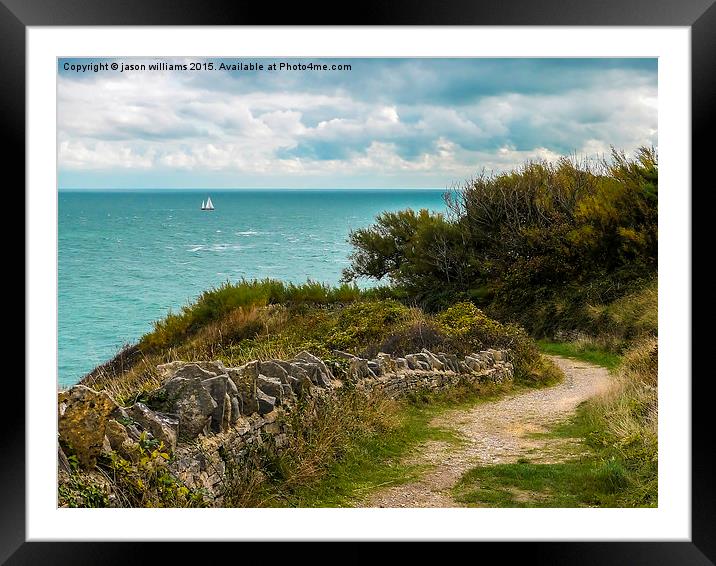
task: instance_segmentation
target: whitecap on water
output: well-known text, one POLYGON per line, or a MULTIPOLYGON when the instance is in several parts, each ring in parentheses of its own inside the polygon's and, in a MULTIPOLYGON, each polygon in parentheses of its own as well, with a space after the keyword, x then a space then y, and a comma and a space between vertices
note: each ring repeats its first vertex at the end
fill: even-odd
POLYGON ((209 251, 214 251, 219 252, 227 250, 240 250, 244 248, 238 244, 218 243, 219 244, 213 244, 209 246, 202 246, 202 249, 209 251))
POLYGON ((248 231, 242 231, 236 232, 233 234, 240 236, 248 236, 257 235, 260 233, 259 232, 251 230, 246 230, 248 231))

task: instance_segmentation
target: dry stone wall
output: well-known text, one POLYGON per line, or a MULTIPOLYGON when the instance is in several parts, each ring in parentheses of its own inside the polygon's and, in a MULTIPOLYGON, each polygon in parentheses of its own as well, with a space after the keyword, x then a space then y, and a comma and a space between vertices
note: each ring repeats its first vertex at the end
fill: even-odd
POLYGON ((107 394, 79 385, 58 394, 60 461, 70 452, 85 469, 93 468, 100 453, 113 451, 129 460, 135 458, 140 437, 159 442, 172 456, 169 466, 173 474, 189 488, 201 488, 217 504, 221 503, 221 484, 226 474, 227 453, 236 461, 242 461, 254 446, 270 440, 280 450, 290 431, 287 416, 298 399, 322 396, 328 403, 337 390, 349 383, 366 392, 378 390, 393 398, 420 390, 440 390, 464 383, 501 383, 513 379, 510 351, 489 349, 459 359, 456 355, 424 351, 396 358, 382 352, 374 359, 365 359, 337 350, 334 355, 345 360, 344 370, 339 380, 323 360, 305 351, 290 360, 253 361, 238 367, 226 367, 219 361, 186 362, 178 361, 161 365, 156 368, 163 384, 131 407, 121 407, 107 394))

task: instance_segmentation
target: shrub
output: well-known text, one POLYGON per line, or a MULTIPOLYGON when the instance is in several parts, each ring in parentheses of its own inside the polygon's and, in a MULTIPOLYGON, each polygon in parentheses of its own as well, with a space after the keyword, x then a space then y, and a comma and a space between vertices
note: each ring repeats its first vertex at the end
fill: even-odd
POLYGON ((513 171, 491 175, 483 174, 446 193, 449 215, 409 210, 384 213, 376 217, 375 225, 351 232, 351 266, 343 272, 346 282, 362 277, 391 281, 410 300, 435 312, 459 300, 471 300, 499 319, 520 322, 537 335, 548 335, 568 324, 573 328, 591 322, 587 305, 608 304, 630 292, 657 272, 658 165, 656 151, 641 147, 631 159, 614 150, 609 161, 593 162, 564 158, 555 163, 529 162, 513 171))
POLYGON ((436 318, 441 329, 451 340, 452 350, 464 354, 487 348, 504 348, 512 350, 516 381, 531 384, 545 384, 558 381, 561 377, 559 370, 548 360, 541 355, 535 343, 523 329, 511 324, 502 324, 486 316, 481 310, 471 303, 463 302, 455 305, 438 314, 436 318))
POLYGON ((426 349, 435 352, 442 350, 447 350, 451 348, 451 342, 435 323, 424 321, 417 321, 404 328, 400 328, 384 339, 378 348, 370 352, 370 355, 375 355, 379 352, 383 352, 396 356, 403 356, 410 353, 414 353, 426 349))
POLYGON ((409 314, 409 309, 403 305, 394 301, 375 301, 359 302, 349 305, 341 311, 335 326, 325 339, 325 343, 329 349, 336 349, 347 350, 355 352, 366 350, 370 345, 380 341, 385 334, 405 320, 409 314))

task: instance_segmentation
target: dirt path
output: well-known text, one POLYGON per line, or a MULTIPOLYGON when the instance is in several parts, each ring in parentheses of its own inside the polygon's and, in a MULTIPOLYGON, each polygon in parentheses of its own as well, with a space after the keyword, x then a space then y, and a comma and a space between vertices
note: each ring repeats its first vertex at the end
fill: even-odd
POLYGON ((595 395, 608 385, 608 373, 606 369, 583 362, 553 356, 549 356, 564 372, 566 377, 563 382, 554 387, 523 392, 488 403, 480 404, 471 409, 448 411, 432 421, 435 426, 453 431, 465 441, 456 447, 447 443, 431 441, 420 446, 409 462, 430 467, 428 472, 418 481, 385 489, 372 495, 360 507, 459 507, 449 493, 464 472, 477 465, 508 463, 526 457, 532 462, 552 462, 561 460, 568 444, 574 440, 536 437, 532 433, 546 432, 552 426, 570 416, 581 402, 595 395))

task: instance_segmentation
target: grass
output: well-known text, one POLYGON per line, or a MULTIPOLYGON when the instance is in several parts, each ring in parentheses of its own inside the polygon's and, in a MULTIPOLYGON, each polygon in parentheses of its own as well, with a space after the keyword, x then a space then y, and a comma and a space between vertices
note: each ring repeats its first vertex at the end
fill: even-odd
POLYGON ((521 459, 514 463, 477 467, 465 473, 453 490, 456 500, 468 506, 507 507, 655 507, 658 501, 657 464, 657 361, 656 338, 646 338, 636 343, 624 356, 621 364, 607 352, 581 350, 571 344, 540 343, 541 350, 592 362, 615 370, 612 385, 606 393, 581 404, 573 418, 538 436, 552 440, 554 445, 559 445, 559 439, 570 439, 576 442, 565 443, 564 462, 542 463, 521 459))
POLYGON ((576 359, 604 367, 612 371, 616 370, 621 361, 621 355, 612 352, 591 344, 582 342, 557 342, 546 340, 541 340, 537 342, 541 351, 547 354, 557 355, 573 359, 576 359))
POLYGON ((349 286, 331 287, 314 284, 294 286, 268 280, 243 282, 208 291, 177 315, 171 314, 155 324, 155 329, 144 336, 138 344, 126 348, 111 361, 96 369, 81 382, 94 389, 108 391, 120 404, 131 404, 138 395, 162 385, 155 366, 177 360, 220 360, 230 368, 258 359, 290 359, 304 349, 331 363, 334 350, 341 350, 370 359, 380 352, 401 356, 426 349, 463 355, 491 347, 512 349, 516 382, 543 385, 558 379, 550 365, 545 364, 533 340, 518 328, 492 321, 470 303, 459 303, 440 313, 433 315, 385 297, 377 297, 349 286))
POLYGON ((278 304, 289 305, 326 305, 350 303, 361 299, 366 293, 354 285, 333 286, 311 281, 298 285, 270 279, 262 280, 243 280, 234 284, 228 282, 202 293, 196 301, 183 307, 179 313, 170 313, 162 320, 156 322, 153 331, 142 337, 140 345, 144 351, 153 351, 169 348, 180 344, 203 327, 226 316, 239 309, 248 309, 278 304))
POLYGON ((522 458, 513 463, 476 467, 464 474, 453 490, 456 500, 468 506, 493 507, 540 507, 563 508, 588 507, 656 507, 656 491, 646 490, 637 471, 632 469, 628 460, 614 453, 606 447, 594 443, 591 437, 595 432, 591 419, 589 403, 584 403, 578 410, 574 418, 557 426, 551 431, 540 436, 557 441, 561 439, 573 439, 578 444, 565 444, 564 461, 555 463, 532 462, 526 458, 522 458))
POLYGON ((516 463, 476 468, 464 475, 455 489, 456 500, 468 506, 507 507, 555 507, 560 508, 583 507, 624 507, 620 492, 626 481, 625 471, 617 461, 603 463, 592 457, 586 456, 560 463, 547 464, 533 463, 523 460, 516 463))
POLYGON ((456 444, 459 440, 451 432, 431 426, 428 421, 438 412, 433 408, 404 405, 399 410, 399 423, 397 427, 382 434, 371 435, 360 439, 345 448, 340 459, 328 467, 325 474, 319 481, 302 486, 290 493, 272 497, 271 504, 292 507, 350 507, 363 497, 381 487, 409 482, 418 478, 425 468, 407 463, 402 459, 424 441, 435 440, 456 444))
MULTIPOLYGON (((447 392, 419 394, 399 401, 383 402, 380 406, 380 426, 342 436, 337 444, 333 444, 334 453, 322 452, 322 466, 312 466, 308 475, 300 471, 309 450, 299 444, 280 456, 279 473, 248 490, 246 480, 234 488, 242 493, 240 506, 280 507, 348 507, 357 505, 369 494, 379 489, 412 481, 426 471, 424 466, 409 463, 406 459, 421 443, 431 440, 457 445, 462 441, 450 431, 433 426, 431 420, 448 409, 464 408, 495 399, 506 392, 508 388, 484 385, 475 387, 459 386, 447 392)), ((364 412, 359 417, 364 424, 373 418, 364 412)), ((266 461, 277 457, 272 455, 264 459, 263 465, 266 470, 266 461)), ((331 418, 330 425, 335 427, 335 421, 331 418)))

